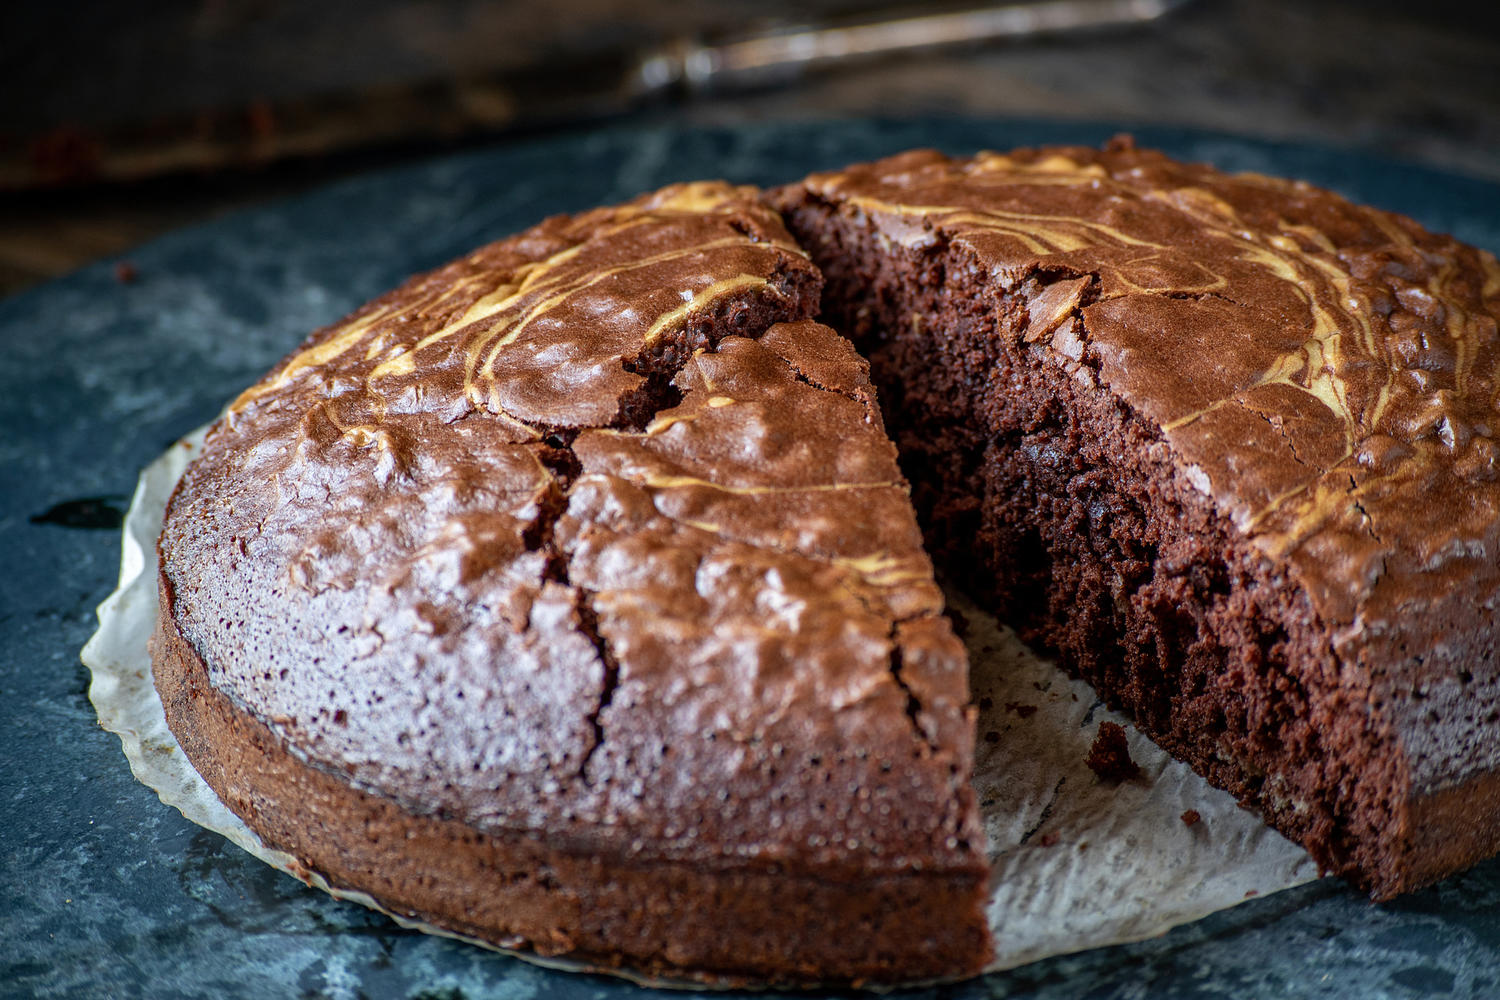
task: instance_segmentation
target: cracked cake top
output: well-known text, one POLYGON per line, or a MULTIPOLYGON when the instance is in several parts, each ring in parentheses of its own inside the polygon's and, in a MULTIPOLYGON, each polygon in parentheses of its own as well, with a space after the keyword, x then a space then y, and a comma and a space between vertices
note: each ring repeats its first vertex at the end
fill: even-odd
POLYGON ((417 812, 457 817, 483 831, 547 831, 550 842, 589 851, 811 870, 982 870, 982 841, 968 784, 972 756, 964 649, 952 635, 864 363, 841 337, 814 322, 820 278, 755 191, 705 182, 670 188, 621 206, 555 219, 426 274, 317 333, 228 409, 173 497, 161 543, 165 595, 217 688, 268 724, 302 758, 417 812))

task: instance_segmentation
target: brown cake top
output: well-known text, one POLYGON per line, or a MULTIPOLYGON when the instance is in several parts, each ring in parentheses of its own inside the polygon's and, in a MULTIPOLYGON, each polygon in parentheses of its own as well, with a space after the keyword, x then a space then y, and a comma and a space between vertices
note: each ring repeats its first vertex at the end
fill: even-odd
POLYGON ((414 280, 313 337, 230 407, 173 497, 161 546, 175 617, 219 688, 274 727, 298 755, 421 812, 458 816, 484 829, 545 831, 553 843, 653 858, 873 872, 921 867, 981 871, 983 842, 972 805, 966 659, 950 629, 863 362, 845 340, 813 321, 820 279, 778 221, 748 189, 697 183, 540 226, 414 280))
POLYGON ((809 178, 806 192, 867 220, 892 241, 912 248, 947 242, 990 276, 998 292, 1024 304, 1024 337, 1084 383, 1105 385, 1161 433, 1186 477, 1271 558, 1288 562, 1331 630, 1359 645, 1379 633, 1443 655, 1456 636, 1464 648, 1479 626, 1463 608, 1484 608, 1490 630, 1500 586, 1500 497, 1494 436, 1500 420, 1500 268, 1492 255, 1433 234, 1406 218, 1358 205, 1306 184, 1179 163, 1122 140, 1103 149, 1053 148, 954 159, 926 150, 809 178))

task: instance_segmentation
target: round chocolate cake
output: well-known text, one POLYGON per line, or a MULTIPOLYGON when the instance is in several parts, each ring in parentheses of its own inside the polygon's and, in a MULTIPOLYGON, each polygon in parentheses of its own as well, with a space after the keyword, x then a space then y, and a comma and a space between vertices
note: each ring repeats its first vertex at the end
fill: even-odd
POLYGON ((1168 748, 1378 898, 1422 885, 1500 850, 1499 488, 1492 428, 1500 416, 1500 268, 1492 256, 1310 186, 1177 163, 1120 143, 958 158, 915 152, 766 193, 712 182, 672 187, 622 206, 551 220, 412 281, 311 338, 229 407, 172 497, 163 534, 155 675, 171 727, 208 784, 268 843, 391 908, 493 943, 610 966, 733 982, 893 982, 974 974, 989 956, 985 850, 972 790, 973 727, 964 651, 948 627, 929 557, 1168 748))

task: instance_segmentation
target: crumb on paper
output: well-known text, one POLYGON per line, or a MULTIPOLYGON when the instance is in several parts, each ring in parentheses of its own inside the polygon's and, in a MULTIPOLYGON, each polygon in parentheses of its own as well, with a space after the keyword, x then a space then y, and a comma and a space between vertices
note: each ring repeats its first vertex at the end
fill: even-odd
POLYGON ((1102 780, 1120 782, 1140 776, 1140 769, 1130 756, 1126 735, 1123 726, 1109 721, 1102 721, 1086 761, 1089 768, 1102 780))
POLYGON ((1041 847, 1053 847, 1059 842, 1059 836, 1056 832, 1048 831, 1040 836, 1038 842, 1041 847))
POLYGON ((951 607, 946 608, 945 612, 950 621, 955 635, 961 639, 965 638, 969 631, 969 619, 958 609, 951 607))
POLYGON ((1196 824, 1201 820, 1201 816, 1199 812, 1193 809, 1188 809, 1181 814, 1181 820, 1185 825, 1190 827, 1196 824))

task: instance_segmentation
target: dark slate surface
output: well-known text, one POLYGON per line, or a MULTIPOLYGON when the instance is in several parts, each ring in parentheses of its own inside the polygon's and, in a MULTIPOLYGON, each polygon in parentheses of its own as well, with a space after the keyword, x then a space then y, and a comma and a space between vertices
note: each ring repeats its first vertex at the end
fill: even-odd
MULTIPOLYGON (((554 213, 623 198, 670 181, 711 175, 764 184, 921 144, 961 151, 1047 141, 1099 142, 1112 132, 1106 125, 953 120, 917 123, 856 122, 588 134, 495 148, 374 175, 168 236, 131 253, 139 278, 123 284, 107 262, 0 304, 0 726, 0 996, 636 997, 647 992, 607 978, 551 972, 446 940, 401 930, 379 915, 312 891, 187 822, 133 780, 116 739, 96 725, 77 653, 94 628, 93 608, 114 585, 119 544, 114 524, 140 468, 180 434, 202 423, 310 330, 419 270, 554 213)), ((1323 882, 1246 904, 1149 942, 1054 959, 966 984, 911 993, 923 997, 1135 998, 1500 996, 1500 863, 1491 862, 1421 893, 1375 907, 1338 883, 1323 882)), ((1141 141, 1223 166, 1305 177, 1500 250, 1500 186, 1334 151, 1178 131, 1141 129, 1141 141)))

